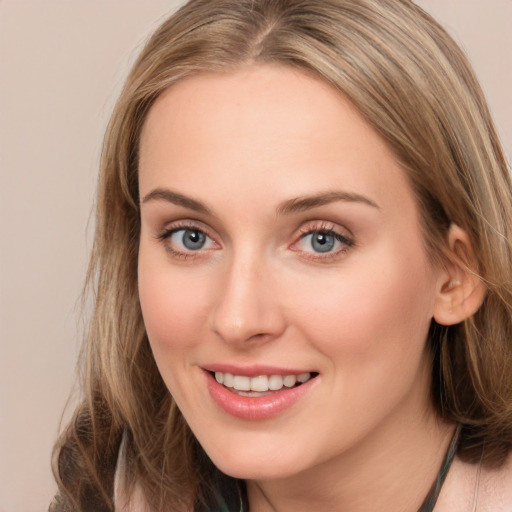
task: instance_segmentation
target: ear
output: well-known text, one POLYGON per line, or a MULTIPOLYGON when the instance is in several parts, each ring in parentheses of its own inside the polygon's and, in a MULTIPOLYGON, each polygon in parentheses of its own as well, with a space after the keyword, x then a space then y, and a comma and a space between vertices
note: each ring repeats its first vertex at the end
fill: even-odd
POLYGON ((485 284, 478 275, 478 267, 474 249, 467 233, 457 225, 452 224, 449 229, 447 242, 448 248, 445 265, 440 271, 437 286, 437 291, 433 317, 436 322, 442 325, 454 325, 473 315, 480 307, 485 297, 486 291, 485 284))

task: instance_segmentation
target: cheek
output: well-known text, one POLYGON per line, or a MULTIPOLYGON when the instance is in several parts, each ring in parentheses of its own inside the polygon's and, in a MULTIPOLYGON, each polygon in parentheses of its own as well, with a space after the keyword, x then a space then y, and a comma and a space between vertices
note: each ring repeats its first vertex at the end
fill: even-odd
POLYGON ((305 288, 307 292, 300 293, 293 307, 304 312, 302 323, 321 352, 340 360, 342 365, 367 364, 370 359, 377 365, 385 364, 398 366, 408 357, 422 353, 432 316, 434 293, 434 279, 426 263, 415 254, 404 254, 400 251, 388 252, 368 261, 358 260, 357 264, 349 265, 337 276, 325 280, 321 286, 318 280, 305 288))
POLYGON ((199 344, 202 338, 202 331, 207 324, 207 291, 206 280, 196 276, 193 280, 186 272, 175 271, 171 273, 171 267, 167 264, 151 264, 150 258, 145 258, 143 251, 139 258, 139 296, 145 325, 149 340, 158 363, 159 356, 169 353, 176 353, 182 350, 199 344))

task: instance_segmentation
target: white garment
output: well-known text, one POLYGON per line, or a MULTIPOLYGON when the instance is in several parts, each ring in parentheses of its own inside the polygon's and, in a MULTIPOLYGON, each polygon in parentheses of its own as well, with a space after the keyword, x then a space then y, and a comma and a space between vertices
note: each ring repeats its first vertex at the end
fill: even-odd
POLYGON ((139 486, 136 484, 130 497, 127 495, 125 482, 126 452, 126 435, 123 434, 116 465, 114 484, 114 500, 115 512, 151 512, 149 507, 143 496, 142 492, 139 486))

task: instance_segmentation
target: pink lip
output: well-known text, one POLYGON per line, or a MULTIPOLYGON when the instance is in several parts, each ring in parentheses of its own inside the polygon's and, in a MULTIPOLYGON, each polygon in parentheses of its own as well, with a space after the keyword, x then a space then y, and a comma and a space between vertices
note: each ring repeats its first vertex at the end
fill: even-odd
MULTIPOLYGON (((254 421, 269 419, 276 416, 295 405, 302 397, 307 394, 316 381, 316 378, 310 379, 305 383, 293 388, 282 388, 281 390, 272 392, 267 395, 255 397, 240 396, 230 391, 221 384, 220 385, 208 371, 204 372, 207 382, 207 387, 211 397, 218 406, 225 412, 230 415, 241 419, 254 421)), ((258 372, 254 373, 253 376, 262 375, 277 375, 282 373, 274 370, 269 372, 261 370, 260 366, 258 372)), ((249 375, 247 373, 243 373, 242 375, 249 375)), ((241 375, 240 372, 235 375, 241 375)))

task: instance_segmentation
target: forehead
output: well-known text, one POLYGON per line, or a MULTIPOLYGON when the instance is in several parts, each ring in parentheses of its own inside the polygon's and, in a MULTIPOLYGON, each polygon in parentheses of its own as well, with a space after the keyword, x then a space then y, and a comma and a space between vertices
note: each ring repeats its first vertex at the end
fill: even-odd
POLYGON ((320 190, 340 189, 367 195, 385 202, 391 208, 413 197, 403 171, 384 141, 349 102, 331 86, 300 71, 280 66, 258 65, 227 74, 201 74, 177 83, 162 94, 150 110, 143 129, 140 147, 139 176, 141 196, 157 187, 168 186, 183 192, 208 190, 210 200, 222 202, 226 194, 231 194, 231 204, 238 199, 243 207, 245 202, 263 196, 266 204, 273 204, 289 196, 300 196, 320 190))

